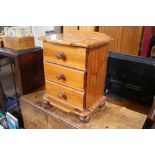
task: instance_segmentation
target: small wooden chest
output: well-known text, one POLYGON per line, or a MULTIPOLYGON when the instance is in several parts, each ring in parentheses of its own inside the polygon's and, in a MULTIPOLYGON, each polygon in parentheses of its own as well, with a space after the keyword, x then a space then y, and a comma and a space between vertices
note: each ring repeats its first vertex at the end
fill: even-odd
POLYGON ((105 79, 106 69, 108 54, 108 44, 112 38, 102 33, 95 32, 91 32, 75 31, 76 32, 61 34, 56 34, 49 36, 39 38, 43 40, 44 60, 44 66, 46 85, 46 92, 44 97, 44 101, 48 103, 69 113, 73 113, 81 117, 79 118, 84 121, 89 120, 89 116, 92 111, 97 107, 105 101, 103 96, 105 79))
POLYGON ((16 50, 21 50, 30 49, 35 47, 34 38, 33 36, 21 37, 11 37, 5 36, 7 37, 3 37, 4 45, 4 47, 16 50))

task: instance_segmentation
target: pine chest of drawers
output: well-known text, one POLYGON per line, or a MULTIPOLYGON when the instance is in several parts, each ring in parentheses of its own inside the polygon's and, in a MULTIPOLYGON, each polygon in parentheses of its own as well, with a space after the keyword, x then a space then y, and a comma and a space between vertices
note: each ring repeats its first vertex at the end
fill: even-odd
POLYGON ((108 44, 111 39, 110 37, 102 33, 92 32, 88 32, 76 31, 76 32, 61 34, 54 34, 50 36, 42 37, 39 39, 43 40, 44 60, 45 84, 46 92, 44 96, 44 102, 52 105, 69 113, 73 114, 78 115, 81 121, 86 122, 90 119, 90 115, 96 107, 100 106, 104 101, 104 97, 103 97, 105 78, 107 61, 108 51, 108 44))

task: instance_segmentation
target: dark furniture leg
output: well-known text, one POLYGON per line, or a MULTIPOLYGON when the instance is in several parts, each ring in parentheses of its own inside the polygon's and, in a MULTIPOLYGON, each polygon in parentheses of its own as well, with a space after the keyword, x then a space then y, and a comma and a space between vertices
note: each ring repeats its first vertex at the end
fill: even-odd
POLYGON ((5 102, 3 89, 0 81, 0 103, 2 107, 2 113, 3 111, 4 115, 7 110, 6 105, 5 107, 5 102))

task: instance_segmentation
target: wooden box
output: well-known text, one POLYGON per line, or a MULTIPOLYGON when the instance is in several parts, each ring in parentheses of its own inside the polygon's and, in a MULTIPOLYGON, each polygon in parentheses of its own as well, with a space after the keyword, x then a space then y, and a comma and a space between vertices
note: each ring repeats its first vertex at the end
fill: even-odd
POLYGON ((9 37, 7 36, 3 38, 4 43, 4 47, 16 50, 21 50, 30 49, 35 47, 34 38, 33 36, 21 37, 9 37))
POLYGON ((79 116, 80 120, 85 121, 89 120, 90 118, 89 116, 93 111, 95 109, 104 102, 104 85, 105 81, 106 69, 108 54, 108 44, 112 38, 102 33, 94 32, 75 31, 75 32, 66 33, 62 34, 56 34, 49 36, 40 38, 43 40, 44 60, 45 81, 46 91, 44 97, 44 101, 48 102, 52 105, 65 111, 69 113, 75 114, 79 116))

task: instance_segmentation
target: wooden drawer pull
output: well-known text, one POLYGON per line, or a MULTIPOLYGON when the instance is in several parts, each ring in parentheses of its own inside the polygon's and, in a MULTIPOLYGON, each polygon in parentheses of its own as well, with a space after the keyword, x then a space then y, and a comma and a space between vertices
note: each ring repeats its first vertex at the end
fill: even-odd
POLYGON ((56 54, 57 59, 61 59, 65 60, 66 58, 64 53, 62 52, 56 54))
POLYGON ((65 99, 66 101, 67 97, 65 94, 65 93, 60 92, 59 94, 58 92, 58 97, 61 99, 65 99))
POLYGON ((58 74, 56 76, 58 80, 62 80, 60 79, 65 80, 65 75, 62 73, 58 74))

